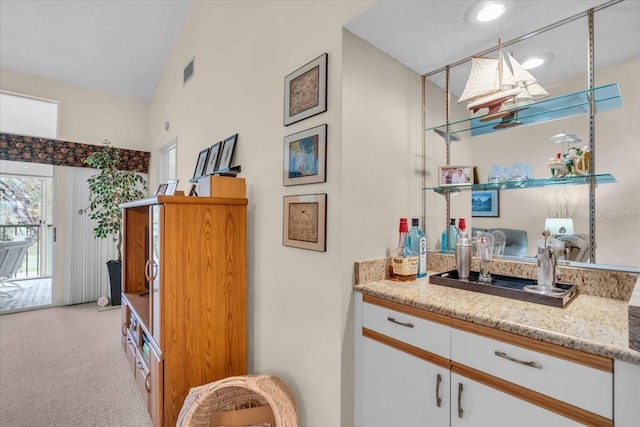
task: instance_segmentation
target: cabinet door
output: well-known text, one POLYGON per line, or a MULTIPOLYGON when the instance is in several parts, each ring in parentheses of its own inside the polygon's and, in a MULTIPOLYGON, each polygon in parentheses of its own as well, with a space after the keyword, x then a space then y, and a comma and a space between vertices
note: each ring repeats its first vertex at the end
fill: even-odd
POLYGON ((433 364, 371 339, 364 337, 362 353, 362 426, 375 427, 401 426, 406 427, 440 427, 449 425, 449 371, 433 364))
POLYGON ((150 207, 150 238, 149 259, 150 265, 149 269, 151 273, 150 276, 151 314, 152 319, 151 332, 154 339, 158 346, 162 345, 160 340, 161 336, 161 242, 161 225, 162 205, 154 205, 150 207))
POLYGON ((154 427, 162 427, 163 423, 163 362, 156 354, 152 347, 149 353, 149 364, 150 374, 148 384, 147 382, 149 393, 149 412, 153 422, 154 427))
POLYGON ((452 372, 451 377, 451 427, 461 427, 465 426, 476 427, 482 426, 501 427, 529 427, 551 426, 555 427, 574 426, 583 425, 537 406, 452 372))

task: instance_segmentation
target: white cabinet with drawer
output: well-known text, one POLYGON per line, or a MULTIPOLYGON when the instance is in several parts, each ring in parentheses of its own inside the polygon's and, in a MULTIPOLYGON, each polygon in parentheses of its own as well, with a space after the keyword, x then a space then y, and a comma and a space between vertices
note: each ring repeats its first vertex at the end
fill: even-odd
MULTIPOLYGON (((356 293, 355 394, 355 427, 401 426, 566 426, 583 425, 612 427, 614 413, 613 360, 418 309, 386 300, 356 293)), ((616 410, 618 414, 630 413, 628 406, 616 410)))
POLYGON ((613 419, 613 377, 612 373, 564 359, 460 330, 451 328, 451 359, 455 362, 518 385, 609 419, 613 419))

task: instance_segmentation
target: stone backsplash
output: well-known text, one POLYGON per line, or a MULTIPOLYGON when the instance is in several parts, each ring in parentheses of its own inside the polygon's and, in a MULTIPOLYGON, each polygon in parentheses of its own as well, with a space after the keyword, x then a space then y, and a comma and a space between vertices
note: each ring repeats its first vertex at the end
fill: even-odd
MULTIPOLYGON (((638 274, 618 271, 559 266, 562 277, 561 281, 578 285, 580 293, 589 295, 626 301, 630 300, 638 274)), ((355 262, 354 269, 354 285, 362 284, 391 278, 389 258, 379 258, 355 262)), ((506 260, 492 260, 491 272, 495 274, 533 279, 537 278, 537 264, 506 260)), ((455 258, 452 254, 430 253, 428 255, 428 270, 434 272, 443 272, 455 269, 455 258)), ((478 271, 478 261, 476 257, 472 261, 472 270, 478 271)))

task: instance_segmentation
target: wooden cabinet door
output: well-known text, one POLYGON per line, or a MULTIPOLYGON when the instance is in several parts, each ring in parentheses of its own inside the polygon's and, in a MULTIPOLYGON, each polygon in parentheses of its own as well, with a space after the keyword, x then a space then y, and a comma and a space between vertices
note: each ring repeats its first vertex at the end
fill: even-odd
POLYGON ((149 230, 150 234, 149 239, 150 243, 149 248, 150 293, 151 315, 151 331, 153 338, 160 348, 162 348, 161 335, 161 321, 162 311, 161 290, 162 282, 161 277, 162 269, 161 265, 162 223, 162 219, 163 205, 152 205, 150 208, 150 225, 149 230))
POLYGON ((363 337, 362 360, 362 426, 373 427, 401 426, 406 427, 440 427, 449 425, 449 377, 449 371, 426 361, 371 339, 363 337))
POLYGON ((153 349, 150 349, 149 356, 149 361, 150 375, 148 384, 149 386, 149 412, 155 427, 162 427, 163 423, 163 387, 164 383, 163 374, 163 361, 158 357, 153 349))
POLYGON ((483 426, 500 427, 538 427, 543 426, 564 427, 580 426, 583 425, 542 408, 452 372, 451 377, 451 427, 462 427, 466 426, 473 427, 483 426))

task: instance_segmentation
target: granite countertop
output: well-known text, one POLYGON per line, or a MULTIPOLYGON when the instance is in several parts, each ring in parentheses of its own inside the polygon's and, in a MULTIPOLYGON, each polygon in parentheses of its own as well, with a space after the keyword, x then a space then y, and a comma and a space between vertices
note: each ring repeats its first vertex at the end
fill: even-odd
POLYGON ((353 286, 355 291, 478 324, 496 328, 501 330, 606 357, 640 365, 640 352, 629 348, 628 307, 626 301, 581 294, 565 308, 560 308, 441 286, 429 283, 428 278, 408 282, 400 282, 388 280, 374 281, 353 286))

